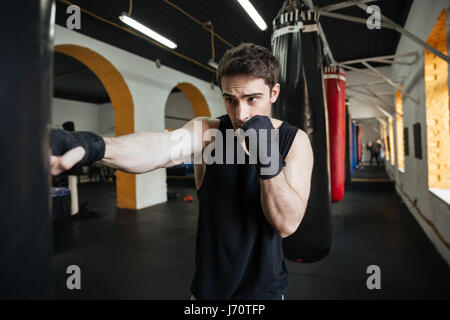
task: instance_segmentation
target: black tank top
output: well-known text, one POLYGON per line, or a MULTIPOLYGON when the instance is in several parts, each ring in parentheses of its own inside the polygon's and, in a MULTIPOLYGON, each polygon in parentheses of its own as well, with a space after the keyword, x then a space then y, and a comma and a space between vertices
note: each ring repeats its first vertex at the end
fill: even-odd
MULTIPOLYGON (((281 299, 281 295, 286 292, 288 285, 288 274, 283 255, 282 240, 275 229, 269 224, 262 211, 260 196, 260 185, 254 164, 248 164, 248 159, 246 155, 246 164, 225 164, 225 149, 224 153, 224 164, 215 164, 207 165, 204 178, 201 186, 197 193, 199 200, 199 212, 196 245, 196 269, 191 287, 192 294, 198 299, 281 299)), ((298 129, 284 121, 279 130, 280 151, 286 158, 298 129)), ((219 116, 220 122, 219 129, 222 133, 225 142, 225 129, 233 129, 232 123, 228 115, 219 116)))

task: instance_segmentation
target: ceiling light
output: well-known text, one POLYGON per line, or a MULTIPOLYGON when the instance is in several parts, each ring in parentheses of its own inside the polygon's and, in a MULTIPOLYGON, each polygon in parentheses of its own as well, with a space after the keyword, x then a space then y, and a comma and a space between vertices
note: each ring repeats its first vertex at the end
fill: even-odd
POLYGON ((132 18, 127 14, 126 13, 122 13, 123 14, 118 17, 124 23, 137 30, 151 38, 168 47, 172 49, 178 48, 177 47, 177 45, 173 42, 161 35, 152 30, 141 23, 132 18))
POLYGON ((215 69, 219 68, 218 67, 218 64, 213 60, 211 58, 208 62, 208 65, 215 69))
POLYGON ((263 31, 267 29, 267 25, 265 22, 250 2, 249 0, 237 0, 239 3, 251 18, 259 28, 263 31))

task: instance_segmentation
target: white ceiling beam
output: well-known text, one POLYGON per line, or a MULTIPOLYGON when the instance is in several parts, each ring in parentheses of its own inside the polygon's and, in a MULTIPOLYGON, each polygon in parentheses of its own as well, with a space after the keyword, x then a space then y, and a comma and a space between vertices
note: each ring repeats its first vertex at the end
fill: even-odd
POLYGON ((370 93, 372 97, 373 97, 379 101, 382 105, 388 108, 390 107, 376 94, 376 93, 369 88, 365 87, 366 91, 370 93))
MULTIPOLYGON (((382 14, 380 14, 382 22, 384 21, 384 22, 389 24, 394 27, 394 29, 403 35, 407 37, 421 46, 427 50, 431 52, 442 59, 448 63, 450 62, 450 57, 442 52, 438 50, 429 44, 413 34, 406 29, 397 24, 393 21, 382 14)), ((355 4, 361 9, 365 11, 367 10, 368 6, 360 1, 356 1, 355 4)))
MULTIPOLYGON (((324 16, 336 19, 358 23, 362 24, 367 25, 367 19, 337 13, 324 11, 318 11, 321 16, 324 16)), ((394 29, 391 25, 382 23, 381 26, 383 28, 390 29, 394 29)))
POLYGON ((380 72, 375 68, 372 66, 367 62, 363 61, 362 64, 366 66, 367 68, 376 73, 385 80, 385 81, 398 90, 400 90, 405 96, 413 101, 417 104, 419 104, 419 101, 404 90, 402 89, 400 84, 396 83, 386 76, 380 72))
POLYGON ((377 92, 375 93, 379 96, 388 95, 393 96, 396 94, 393 92, 383 91, 385 92, 377 92))
MULTIPOLYGON (((382 80, 375 80, 377 81, 372 81, 367 83, 359 84, 350 85, 345 88, 348 88, 360 87, 371 86, 383 84, 386 84, 386 81, 382 80)), ((397 79, 393 81, 399 82, 401 81, 397 79)))
POLYGON ((346 65, 337 64, 337 66, 342 67, 342 68, 354 71, 365 74, 378 78, 380 77, 379 75, 373 72, 365 70, 360 69, 346 65))
POLYGON ((412 51, 414 52, 404 53, 405 54, 378 56, 365 58, 349 60, 337 63, 341 65, 346 65, 360 63, 365 62, 378 60, 382 59, 393 59, 397 58, 410 56, 414 56, 416 58, 410 63, 415 63, 418 58, 418 54, 416 51, 412 51))
POLYGON ((381 124, 385 124, 385 120, 387 120, 385 118, 381 118, 381 119, 378 117, 376 117, 376 121, 377 119, 381 124))
POLYGON ((346 90, 351 90, 349 91, 355 92, 359 94, 364 95, 369 97, 373 97, 372 95, 366 92, 352 88, 346 88, 346 90))
MULTIPOLYGON (((353 0, 348 0, 350 1, 345 1, 330 5, 319 8, 317 8, 317 11, 322 12, 328 12, 338 10, 352 6, 356 5, 355 1, 353 0)), ((375 0, 361 0, 362 3, 367 3, 377 1, 375 0)))
POLYGON ((380 59, 374 59, 370 61, 381 63, 390 64, 396 64, 407 65, 411 65, 414 63, 412 62, 406 62, 390 60, 380 59))
MULTIPOLYGON (((385 91, 383 92, 373 92, 378 96, 383 96, 390 95, 388 96, 393 96, 396 94, 393 92, 385 91)), ((368 94, 365 92, 358 90, 359 89, 354 89, 354 87, 347 87, 346 90, 348 90, 362 94, 367 95, 373 97, 373 96, 368 94)))
POLYGON ((391 114, 381 107, 375 104, 374 106, 382 113, 386 116, 390 118, 394 118, 393 117, 391 114))

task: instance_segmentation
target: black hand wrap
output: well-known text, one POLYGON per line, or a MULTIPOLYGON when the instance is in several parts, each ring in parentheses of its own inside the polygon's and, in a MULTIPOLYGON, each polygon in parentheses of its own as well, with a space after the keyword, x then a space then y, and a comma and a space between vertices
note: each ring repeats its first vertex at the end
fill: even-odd
POLYGON ((279 135, 278 130, 275 130, 270 119, 266 116, 255 115, 241 126, 241 129, 245 132, 250 129, 255 129, 257 139, 252 140, 257 144, 256 146, 257 154, 255 155, 251 153, 252 148, 249 145, 249 141, 253 141, 246 136, 246 146, 250 153, 250 157, 256 158, 256 166, 260 179, 270 179, 278 175, 285 165, 284 159, 279 150, 279 135), (267 142, 266 149, 262 148, 260 153, 261 146, 260 143, 261 143, 260 139, 261 135, 264 135, 268 138, 262 140, 267 142))
POLYGON ((88 165, 96 161, 103 159, 105 151, 105 143, 102 137, 90 132, 70 132, 59 129, 52 129, 50 136, 51 144, 52 154, 59 156, 76 147, 80 146, 84 148, 86 152, 84 156, 78 165, 88 165))

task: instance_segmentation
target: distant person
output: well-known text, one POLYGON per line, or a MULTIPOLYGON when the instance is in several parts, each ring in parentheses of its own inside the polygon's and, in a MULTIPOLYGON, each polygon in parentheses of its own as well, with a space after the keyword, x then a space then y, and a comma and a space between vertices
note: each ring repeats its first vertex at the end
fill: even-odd
POLYGON ((380 161, 379 157, 380 153, 380 146, 376 141, 375 143, 369 142, 367 146, 368 151, 369 149, 370 155, 370 166, 372 167, 373 160, 375 159, 377 163, 377 167, 381 166, 380 165, 380 161))
POLYGON ((383 167, 384 155, 383 147, 382 143, 380 139, 377 139, 374 145, 374 147, 377 151, 377 160, 379 167, 383 167))

